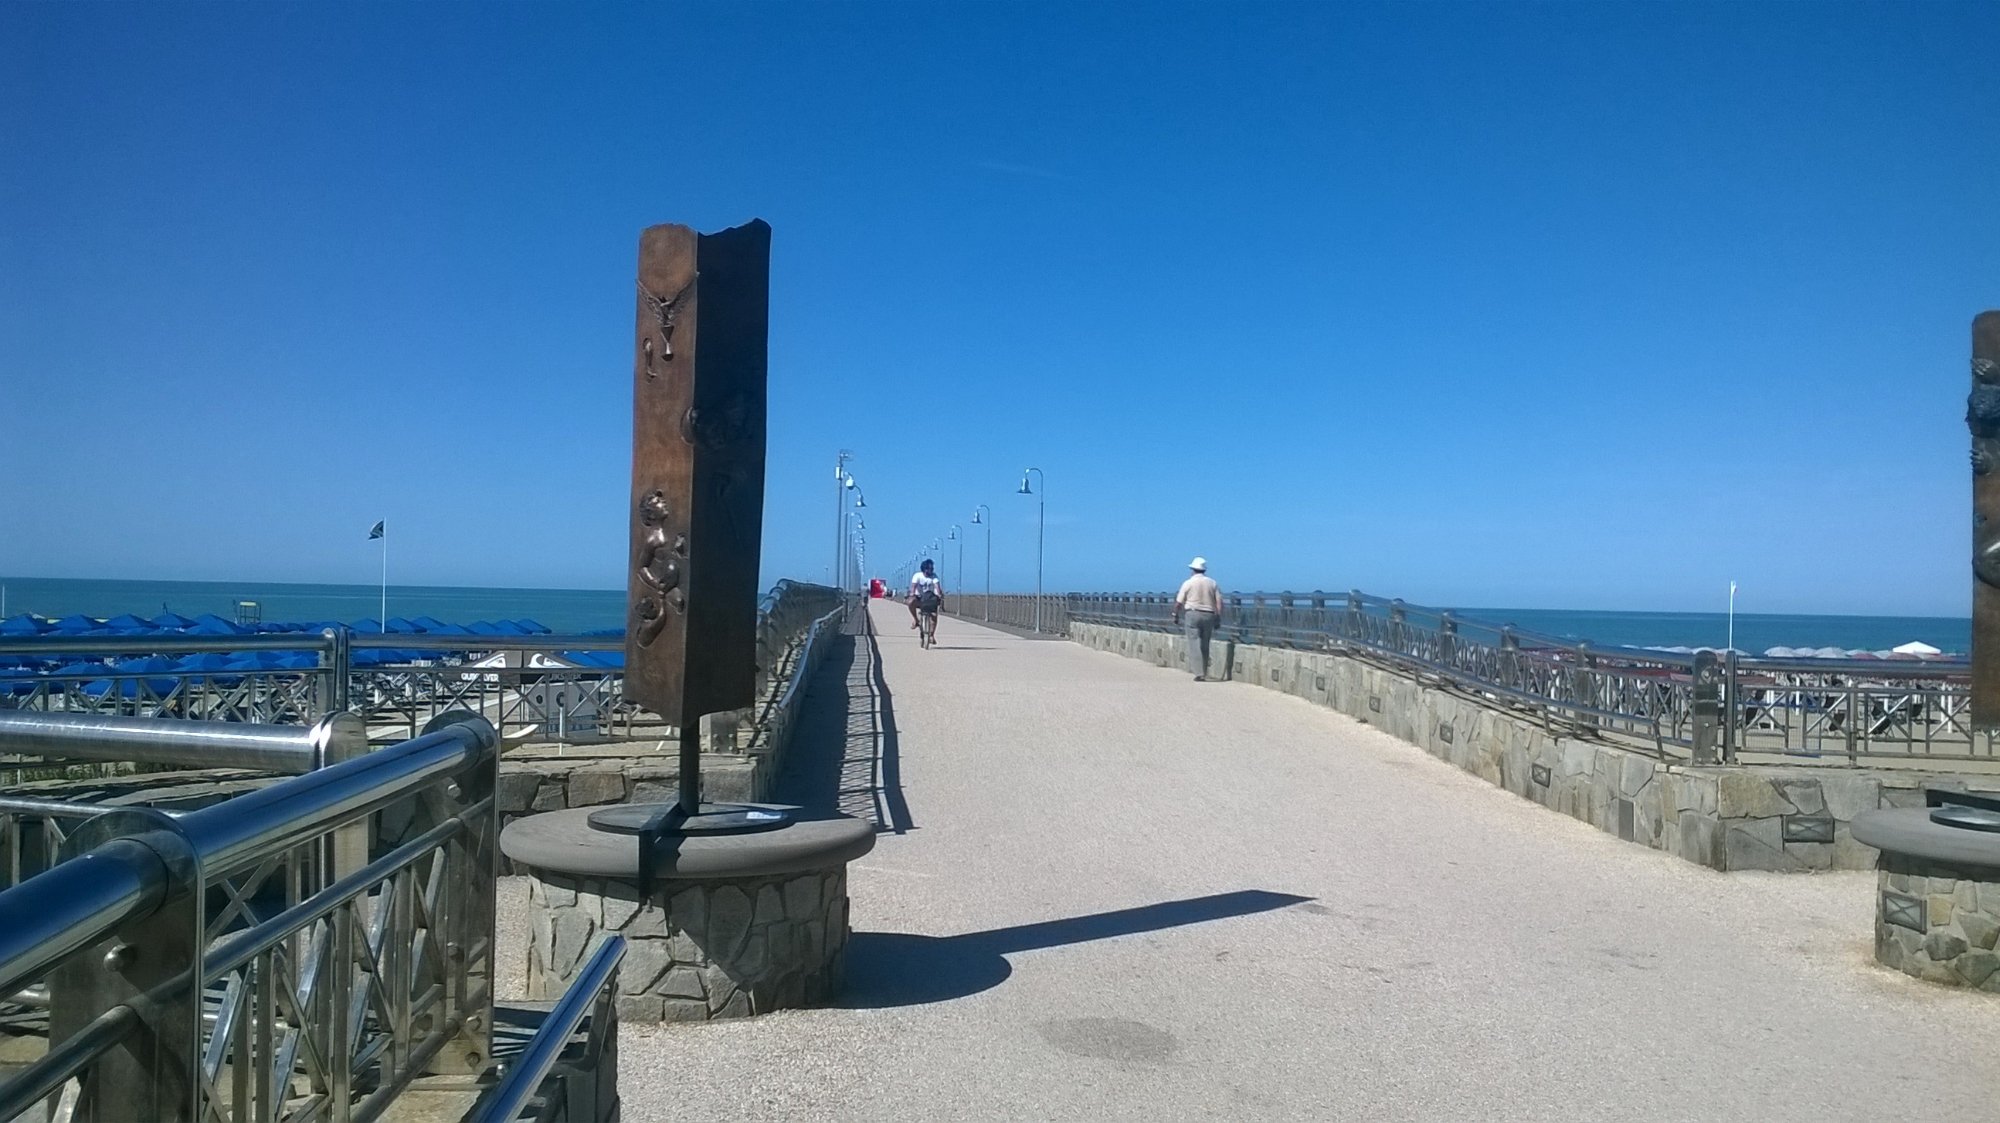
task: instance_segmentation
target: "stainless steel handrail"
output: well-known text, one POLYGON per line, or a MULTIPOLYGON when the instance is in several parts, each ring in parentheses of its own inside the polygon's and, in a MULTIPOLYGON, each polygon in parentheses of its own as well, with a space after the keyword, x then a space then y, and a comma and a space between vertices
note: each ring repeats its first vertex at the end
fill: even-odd
POLYGON ((601 992, 610 984, 626 950, 626 937, 613 935, 604 938, 570 987, 543 1020, 524 1050, 509 1066, 501 1081, 488 1090, 464 1117, 464 1123, 513 1123, 541 1086, 601 992))
POLYGON ((465 720, 401 744, 315 771, 293 780, 252 791, 182 817, 179 823, 206 871, 230 869, 252 855, 293 846, 371 812, 439 778, 464 769, 499 747, 498 733, 489 722, 468 716, 465 720))
MULTIPOLYGON (((339 763, 179 817, 178 831, 204 870, 225 871, 257 854, 286 849, 367 814, 497 750, 499 738, 490 723, 470 719, 379 752, 339 763)), ((139 839, 116 839, 0 892, 0 994, 12 993, 75 951, 98 940, 122 923, 146 916, 160 905, 170 880, 168 859, 139 839)))
POLYGON ((142 1025, 138 1012, 128 1005, 119 1005, 97 1016, 78 1032, 52 1047, 39 1061, 16 1078, 0 1085, 0 1121, 12 1120, 28 1111, 86 1068, 99 1056, 117 1045, 142 1025))
POLYGON ((783 711, 790 707, 796 694, 803 686, 807 675, 800 673, 803 669, 809 667, 814 647, 823 633, 825 623, 838 617, 844 617, 847 608, 844 604, 816 619, 809 630, 802 647, 794 663, 794 669, 784 690, 774 704, 776 710, 783 711))
POLYGON ((158 852, 137 839, 116 839, 83 855, 60 863, 0 893, 0 994, 12 994, 73 953, 97 941, 125 921, 152 913, 165 898, 169 882, 168 865, 158 852))
POLYGON ((324 650, 329 644, 327 633, 259 633, 230 636, 153 635, 141 634, 122 636, 83 636, 48 634, 33 636, 0 638, 0 655, 42 655, 65 654, 98 655, 137 652, 164 654, 195 654, 228 651, 293 651, 316 652, 324 650))
POLYGON ((269 726, 230 722, 120 717, 27 711, 0 713, 0 753, 56 759, 169 764, 186 766, 251 769, 291 774, 303 773, 366 752, 367 730, 359 718, 347 713, 330 714, 309 726, 269 726))
POLYGON ((624 635, 577 635, 487 636, 470 634, 350 632, 350 643, 357 649, 399 649, 437 651, 467 651, 486 652, 519 650, 540 651, 582 650, 597 651, 623 651, 625 646, 624 635))

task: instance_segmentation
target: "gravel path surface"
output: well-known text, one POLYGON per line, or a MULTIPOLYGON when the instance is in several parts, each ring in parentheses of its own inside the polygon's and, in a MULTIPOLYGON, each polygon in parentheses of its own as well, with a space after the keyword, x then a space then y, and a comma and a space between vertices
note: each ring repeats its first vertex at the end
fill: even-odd
POLYGON ((1870 952, 1873 874, 1720 875, 1608 836, 1500 791, 1350 718, 1248 685, 1208 683, 1111 655, 944 621, 938 651, 921 652, 899 606, 876 605, 883 703, 864 636, 814 682, 816 747, 801 777, 840 777, 842 806, 853 805, 855 776, 900 788, 859 802, 900 828, 850 871, 855 935, 844 1007, 676 1029, 622 1028, 621 1081, 627 1119, 1135 1118, 1797 1120, 1994 1118, 2000 1099, 2000 1000, 1924 985, 1874 966, 1870 952))

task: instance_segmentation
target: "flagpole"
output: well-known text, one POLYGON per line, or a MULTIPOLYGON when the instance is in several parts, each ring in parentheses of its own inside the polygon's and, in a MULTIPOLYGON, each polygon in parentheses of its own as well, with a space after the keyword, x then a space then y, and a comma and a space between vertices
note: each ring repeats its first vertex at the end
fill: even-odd
POLYGON ((386 554, 387 542, 386 519, 383 523, 383 533, 381 537, 381 613, 378 621, 382 633, 386 634, 386 554))
POLYGON ((1737 585, 1736 581, 1731 581, 1729 587, 1728 612, 1728 639, 1727 646, 1729 650, 1734 650, 1733 630, 1734 602, 1737 590, 1737 585))

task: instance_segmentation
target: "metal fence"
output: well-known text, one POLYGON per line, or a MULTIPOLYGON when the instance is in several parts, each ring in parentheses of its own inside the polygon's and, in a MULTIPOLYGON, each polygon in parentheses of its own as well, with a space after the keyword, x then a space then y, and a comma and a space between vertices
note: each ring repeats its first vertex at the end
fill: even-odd
POLYGON ((372 1120, 419 1073, 479 1073, 490 1063, 498 735, 477 715, 455 713, 413 741, 324 767, 185 815, 116 808, 80 821, 59 845, 61 861, 0 894, 0 995, 14 995, 11 1007, 46 1008, 48 1051, 0 1086, 0 1121, 34 1110, 74 1120, 372 1120))
POLYGON ((946 598, 944 609, 950 615, 1058 636, 1067 635, 1072 598, 1061 595, 1013 595, 953 594, 946 598))
MULTIPOLYGON (((1657 752, 1702 762, 1739 760, 1909 758, 1942 761, 1995 760, 1993 734, 1973 731, 1969 719, 1969 666, 1960 660, 1813 659, 1748 658, 1725 652, 1678 653, 1573 642, 1362 593, 1228 593, 1219 636, 1240 642, 1300 650, 1348 652, 1488 695, 1497 701, 1541 711, 1587 730, 1642 741, 1657 752)), ((1064 610, 1047 616, 1062 621, 1155 631, 1173 631, 1171 593, 1068 594, 1064 610)), ((959 614, 979 618, 962 603, 978 598, 960 598, 959 614)), ((992 600, 1033 603, 1030 596, 992 600)))
MULTIPOLYGON (((35 661, 44 668, 0 676, 0 710, 271 724, 308 724, 326 713, 345 711, 360 716, 377 745, 408 739, 438 713, 463 709, 481 714, 513 738, 574 742, 640 735, 639 725, 655 719, 623 700, 622 635, 483 636, 358 632, 333 628, 319 633, 287 633, 234 636, 0 637, 0 658, 35 661), (146 657, 224 655, 260 654, 283 667, 144 668, 146 657), (79 661, 48 667, 68 657, 79 661)), ((783 580, 759 601, 759 695, 766 693, 766 680, 816 620, 841 602, 839 590, 783 580)))

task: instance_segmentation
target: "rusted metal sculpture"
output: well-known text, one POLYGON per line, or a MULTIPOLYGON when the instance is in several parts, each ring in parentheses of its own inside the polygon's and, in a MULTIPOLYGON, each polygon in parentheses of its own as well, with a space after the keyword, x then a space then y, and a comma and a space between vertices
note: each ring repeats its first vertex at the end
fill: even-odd
POLYGON ((1976 729, 2000 729, 2000 311, 1984 311, 1974 318, 1972 329, 1971 388, 1966 418, 1971 434, 1971 464, 1973 476, 1973 599, 1971 722, 1976 729))
POLYGON ((702 716, 749 706, 753 700, 766 429, 768 295, 770 226, 756 221, 709 236, 676 224, 645 229, 640 244, 635 345, 633 446, 625 685, 626 699, 655 712, 680 729, 680 812, 695 815, 699 797, 699 729, 702 716))

